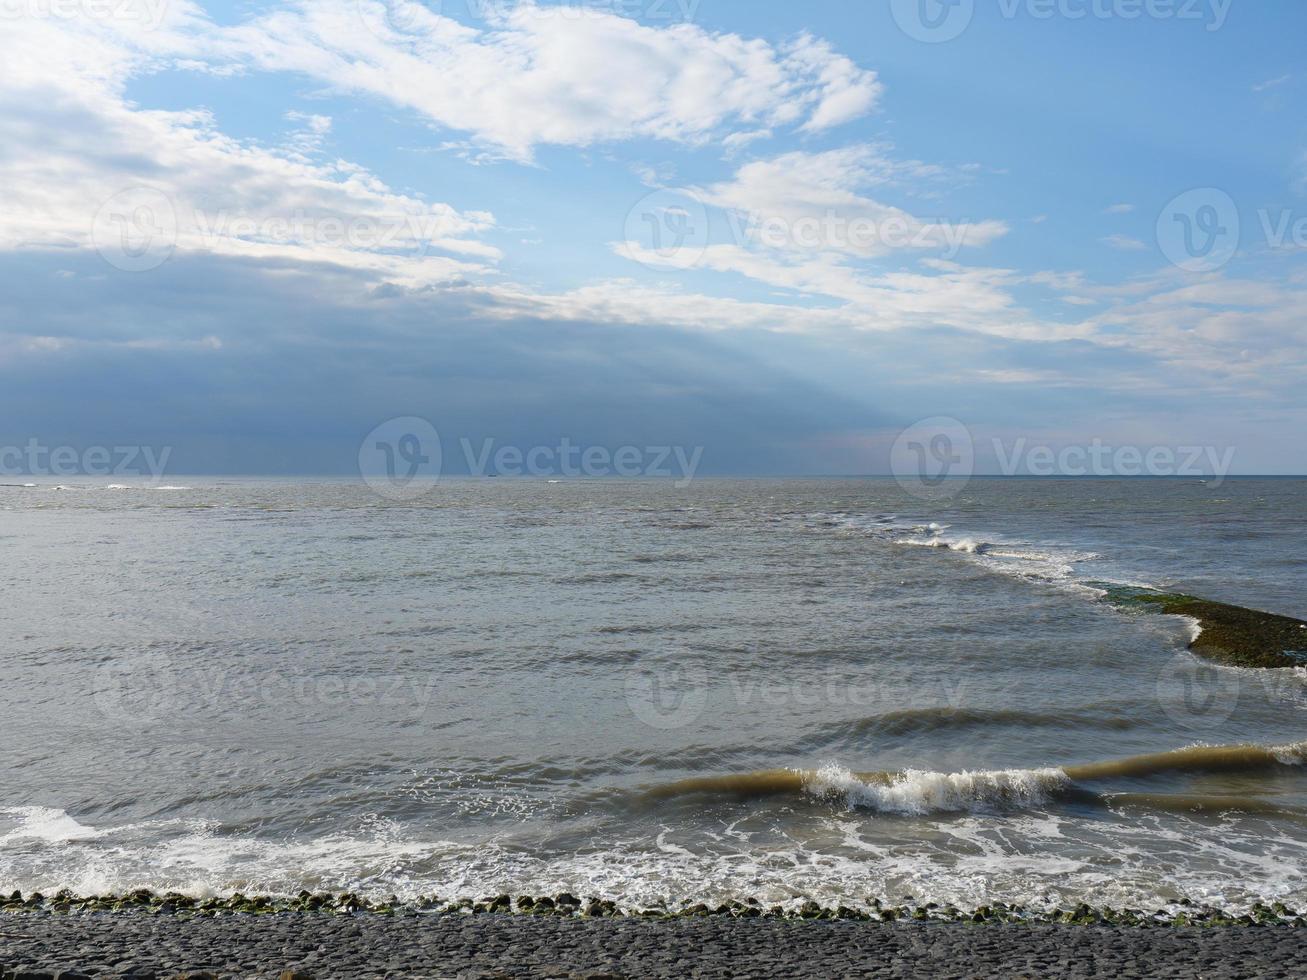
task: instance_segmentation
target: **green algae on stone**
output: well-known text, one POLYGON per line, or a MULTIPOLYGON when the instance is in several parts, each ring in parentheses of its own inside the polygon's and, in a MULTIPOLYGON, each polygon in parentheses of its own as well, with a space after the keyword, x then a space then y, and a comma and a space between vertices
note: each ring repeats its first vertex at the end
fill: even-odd
POLYGON ((801 922, 843 921, 894 924, 964 923, 970 925, 1040 924, 1085 926, 1188 927, 1273 926, 1307 928, 1307 918, 1279 902, 1255 904, 1243 915, 1180 898, 1171 910, 1114 909, 1081 903, 1073 909, 1030 909, 997 901, 970 911, 932 902, 920 904, 906 896, 902 905, 885 907, 878 898, 868 897, 865 909, 842 905, 828 907, 811 900, 787 908, 777 905, 765 907, 755 899, 729 901, 715 906, 687 903, 676 909, 625 910, 611 900, 589 897, 584 903, 571 894, 552 896, 495 896, 478 902, 466 897, 445 902, 433 895, 406 901, 394 896, 375 902, 352 893, 301 893, 294 897, 237 894, 199 899, 172 892, 160 895, 143 889, 123 895, 79 896, 65 890, 53 897, 17 892, 0 897, 0 914, 26 915, 91 913, 133 915, 148 914, 183 919, 198 916, 231 915, 381 916, 435 914, 457 916, 484 913, 528 915, 553 914, 571 918, 630 917, 666 920, 707 917, 780 919, 801 922))
POLYGON ((1106 601, 1119 608, 1190 617, 1198 622, 1201 632, 1190 644, 1190 649, 1216 662, 1231 666, 1257 668, 1284 668, 1307 664, 1307 622, 1293 618, 1208 600, 1193 596, 1109 583, 1094 582, 1090 584, 1104 591, 1106 601))

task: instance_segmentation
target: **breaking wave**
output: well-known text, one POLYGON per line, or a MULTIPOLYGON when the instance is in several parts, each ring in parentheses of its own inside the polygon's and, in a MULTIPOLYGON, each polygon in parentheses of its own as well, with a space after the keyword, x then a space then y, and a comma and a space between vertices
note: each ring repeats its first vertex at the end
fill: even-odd
MULTIPOLYGON (((1079 785, 1117 779, 1137 779, 1175 773, 1254 772, 1288 766, 1297 768, 1307 761, 1307 741, 1277 746, 1243 745, 1195 747, 1088 764, 1020 769, 964 771, 948 773, 914 769, 858 772, 831 763, 814 770, 788 769, 692 778, 654 788, 647 795, 656 798, 672 798, 697 794, 744 797, 803 795, 841 802, 850 808, 905 815, 1035 809, 1061 799, 1110 801, 1122 794, 1094 793, 1079 785)), ((1222 797, 1223 808, 1237 811, 1239 797, 1222 797)), ((1148 796, 1136 794, 1132 798, 1137 803, 1148 796)), ((1261 802, 1250 797, 1250 810, 1261 802)))

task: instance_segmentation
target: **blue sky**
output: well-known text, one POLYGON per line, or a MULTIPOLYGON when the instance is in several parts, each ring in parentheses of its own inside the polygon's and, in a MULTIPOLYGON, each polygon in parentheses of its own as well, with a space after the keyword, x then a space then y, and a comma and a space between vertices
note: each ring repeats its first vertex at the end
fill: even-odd
POLYGON ((987 0, 788 3, 703 0, 594 0, 535 5, 497 0, 320 0, 311 4, 193 3, 182 0, 14 0, 0 39, 0 445, 169 445, 177 472, 348 473, 366 433, 393 416, 430 418, 447 449, 464 439, 510 445, 701 446, 703 473, 883 473, 897 433, 921 419, 947 415, 970 429, 981 469, 991 469, 996 444, 1233 447, 1236 472, 1307 473, 1303 337, 1307 316, 1307 9, 1292 0, 987 0))

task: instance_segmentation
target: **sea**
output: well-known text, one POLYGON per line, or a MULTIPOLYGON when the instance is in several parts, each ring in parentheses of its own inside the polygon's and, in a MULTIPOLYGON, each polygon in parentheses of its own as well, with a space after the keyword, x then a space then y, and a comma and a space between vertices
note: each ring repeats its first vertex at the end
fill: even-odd
POLYGON ((863 907, 877 901, 1164 908, 1185 899, 1241 910, 1258 901, 1307 904, 1307 670, 1222 668, 1190 653, 1193 620, 1115 608, 1103 600, 1102 582, 1172 590, 1297 618, 1307 617, 1307 481, 1296 479, 976 479, 934 500, 912 495, 892 479, 443 479, 402 500, 358 481, 182 477, 171 483, 33 479, 0 490, 0 890, 104 894, 146 888, 202 895, 339 891, 403 899, 575 893, 634 910, 730 901, 863 907))

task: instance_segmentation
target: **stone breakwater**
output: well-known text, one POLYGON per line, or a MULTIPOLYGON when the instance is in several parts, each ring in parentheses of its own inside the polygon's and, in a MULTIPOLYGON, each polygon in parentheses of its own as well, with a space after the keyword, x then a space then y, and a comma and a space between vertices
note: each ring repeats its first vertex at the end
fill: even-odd
POLYGON ((1227 666, 1269 669, 1291 668, 1307 664, 1307 621, 1213 601, 1190 595, 1103 582, 1090 582, 1091 586, 1101 589, 1107 602, 1122 609, 1187 617, 1197 622, 1199 630, 1189 646, 1196 653, 1227 666))

